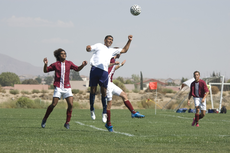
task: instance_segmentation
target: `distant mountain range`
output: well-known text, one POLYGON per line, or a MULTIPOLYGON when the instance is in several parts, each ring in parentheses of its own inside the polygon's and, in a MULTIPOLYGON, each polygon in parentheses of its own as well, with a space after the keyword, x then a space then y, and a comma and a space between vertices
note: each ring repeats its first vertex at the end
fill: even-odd
POLYGON ((45 74, 43 73, 43 69, 42 67, 38 67, 34 66, 31 64, 26 62, 20 61, 11 57, 0 53, 0 75, 3 72, 12 72, 18 75, 32 75, 34 76, 41 75, 45 74))

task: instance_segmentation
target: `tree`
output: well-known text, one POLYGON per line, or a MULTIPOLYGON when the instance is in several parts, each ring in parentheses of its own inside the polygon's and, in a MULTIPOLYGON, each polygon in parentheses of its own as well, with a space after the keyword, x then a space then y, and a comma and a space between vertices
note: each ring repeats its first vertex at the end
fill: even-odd
POLYGON ((118 76, 120 77, 116 78, 116 80, 118 80, 122 83, 124 84, 125 81, 124 81, 123 77, 118 76))
POLYGON ((229 83, 230 83, 230 79, 226 82, 229 83))
POLYGON ((18 76, 19 75, 14 74, 16 73, 8 72, 3 72, 2 74, 1 72, 0 79, 0 84, 3 86, 14 86, 14 84, 20 84, 20 80, 18 76))
POLYGON ((134 82, 132 80, 128 79, 125 81, 125 84, 133 84, 134 82))
POLYGON ((182 77, 181 82, 181 84, 189 79, 182 77))
POLYGON ((39 77, 38 77, 34 79, 39 83, 40 85, 42 81, 43 80, 39 77))
POLYGON ((22 81, 22 84, 39 84, 37 80, 29 79, 25 79, 27 80, 22 81))
POLYGON ((79 72, 77 72, 73 70, 71 70, 70 73, 70 80, 78 80, 83 81, 83 80, 80 76, 79 72))
POLYGON ((132 78, 134 81, 134 85, 136 90, 137 88, 137 84, 136 83, 140 82, 140 77, 138 75, 132 74, 132 78))
POLYGON ((140 90, 143 90, 143 76, 141 71, 140 73, 140 77, 141 75, 140 82, 140 90))
POLYGON ((48 76, 43 80, 47 83, 44 83, 50 85, 53 81, 53 77, 52 76, 48 76))
POLYGON ((132 74, 132 78, 134 81, 134 83, 136 83, 140 82, 140 77, 138 75, 132 74))

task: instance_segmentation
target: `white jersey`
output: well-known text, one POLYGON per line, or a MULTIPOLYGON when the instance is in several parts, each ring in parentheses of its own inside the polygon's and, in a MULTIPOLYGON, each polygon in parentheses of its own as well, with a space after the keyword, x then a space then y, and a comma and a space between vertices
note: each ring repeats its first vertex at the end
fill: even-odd
POLYGON ((93 52, 93 55, 91 59, 90 58, 90 63, 91 65, 101 69, 108 72, 108 67, 110 63, 110 59, 114 56, 118 54, 120 54, 120 53, 122 49, 123 48, 113 48, 109 47, 109 48, 103 44, 99 43, 96 44, 91 46, 91 51, 89 52, 93 52))

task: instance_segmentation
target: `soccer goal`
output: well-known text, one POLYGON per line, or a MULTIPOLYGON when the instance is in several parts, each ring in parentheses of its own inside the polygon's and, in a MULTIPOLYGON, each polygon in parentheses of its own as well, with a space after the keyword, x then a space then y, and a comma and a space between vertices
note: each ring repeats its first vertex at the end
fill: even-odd
POLYGON ((224 83, 224 76, 221 76, 222 80, 222 83, 209 83, 210 89, 210 95, 211 101, 212 109, 214 109, 213 100, 212 92, 211 87, 213 85, 221 85, 220 101, 219 106, 219 112, 221 110, 223 97, 223 93, 224 85, 230 85, 230 83, 224 83))

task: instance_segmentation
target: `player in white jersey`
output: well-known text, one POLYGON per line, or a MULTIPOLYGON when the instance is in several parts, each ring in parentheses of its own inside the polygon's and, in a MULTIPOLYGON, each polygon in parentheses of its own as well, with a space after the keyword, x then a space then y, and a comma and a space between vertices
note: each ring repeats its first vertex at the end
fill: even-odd
POLYGON ((98 83, 101 88, 101 99, 103 107, 102 118, 102 120, 105 124, 107 119, 106 113, 107 103, 106 99, 106 95, 108 80, 108 67, 110 64, 110 59, 114 56, 121 53, 126 53, 128 50, 132 40, 133 35, 129 35, 127 44, 122 48, 115 48, 109 47, 112 45, 113 41, 113 37, 111 35, 107 35, 104 40, 104 44, 98 43, 94 45, 88 45, 86 48, 87 52, 91 52, 94 54, 93 55, 90 61, 91 66, 89 87, 90 86, 91 87, 90 92, 90 105, 91 117, 94 121, 96 117, 94 111, 94 107, 95 95, 97 88, 98 83))
MULTIPOLYGON (((125 60, 119 65, 114 65, 110 67, 109 68, 109 79, 107 91, 107 102, 108 100, 107 107, 107 123, 105 125, 109 132, 113 132, 113 126, 111 124, 111 111, 110 111, 112 104, 112 99, 113 95, 115 95, 120 96, 123 100, 123 101, 126 106, 130 111, 131 113, 131 117, 134 118, 144 118, 145 116, 140 114, 139 112, 136 112, 132 106, 132 105, 128 99, 128 97, 126 93, 120 88, 113 83, 112 80, 114 74, 116 70, 125 64, 126 60, 125 60)), ((117 55, 111 59, 110 63, 115 63, 115 59, 120 57, 120 54, 117 55)))

